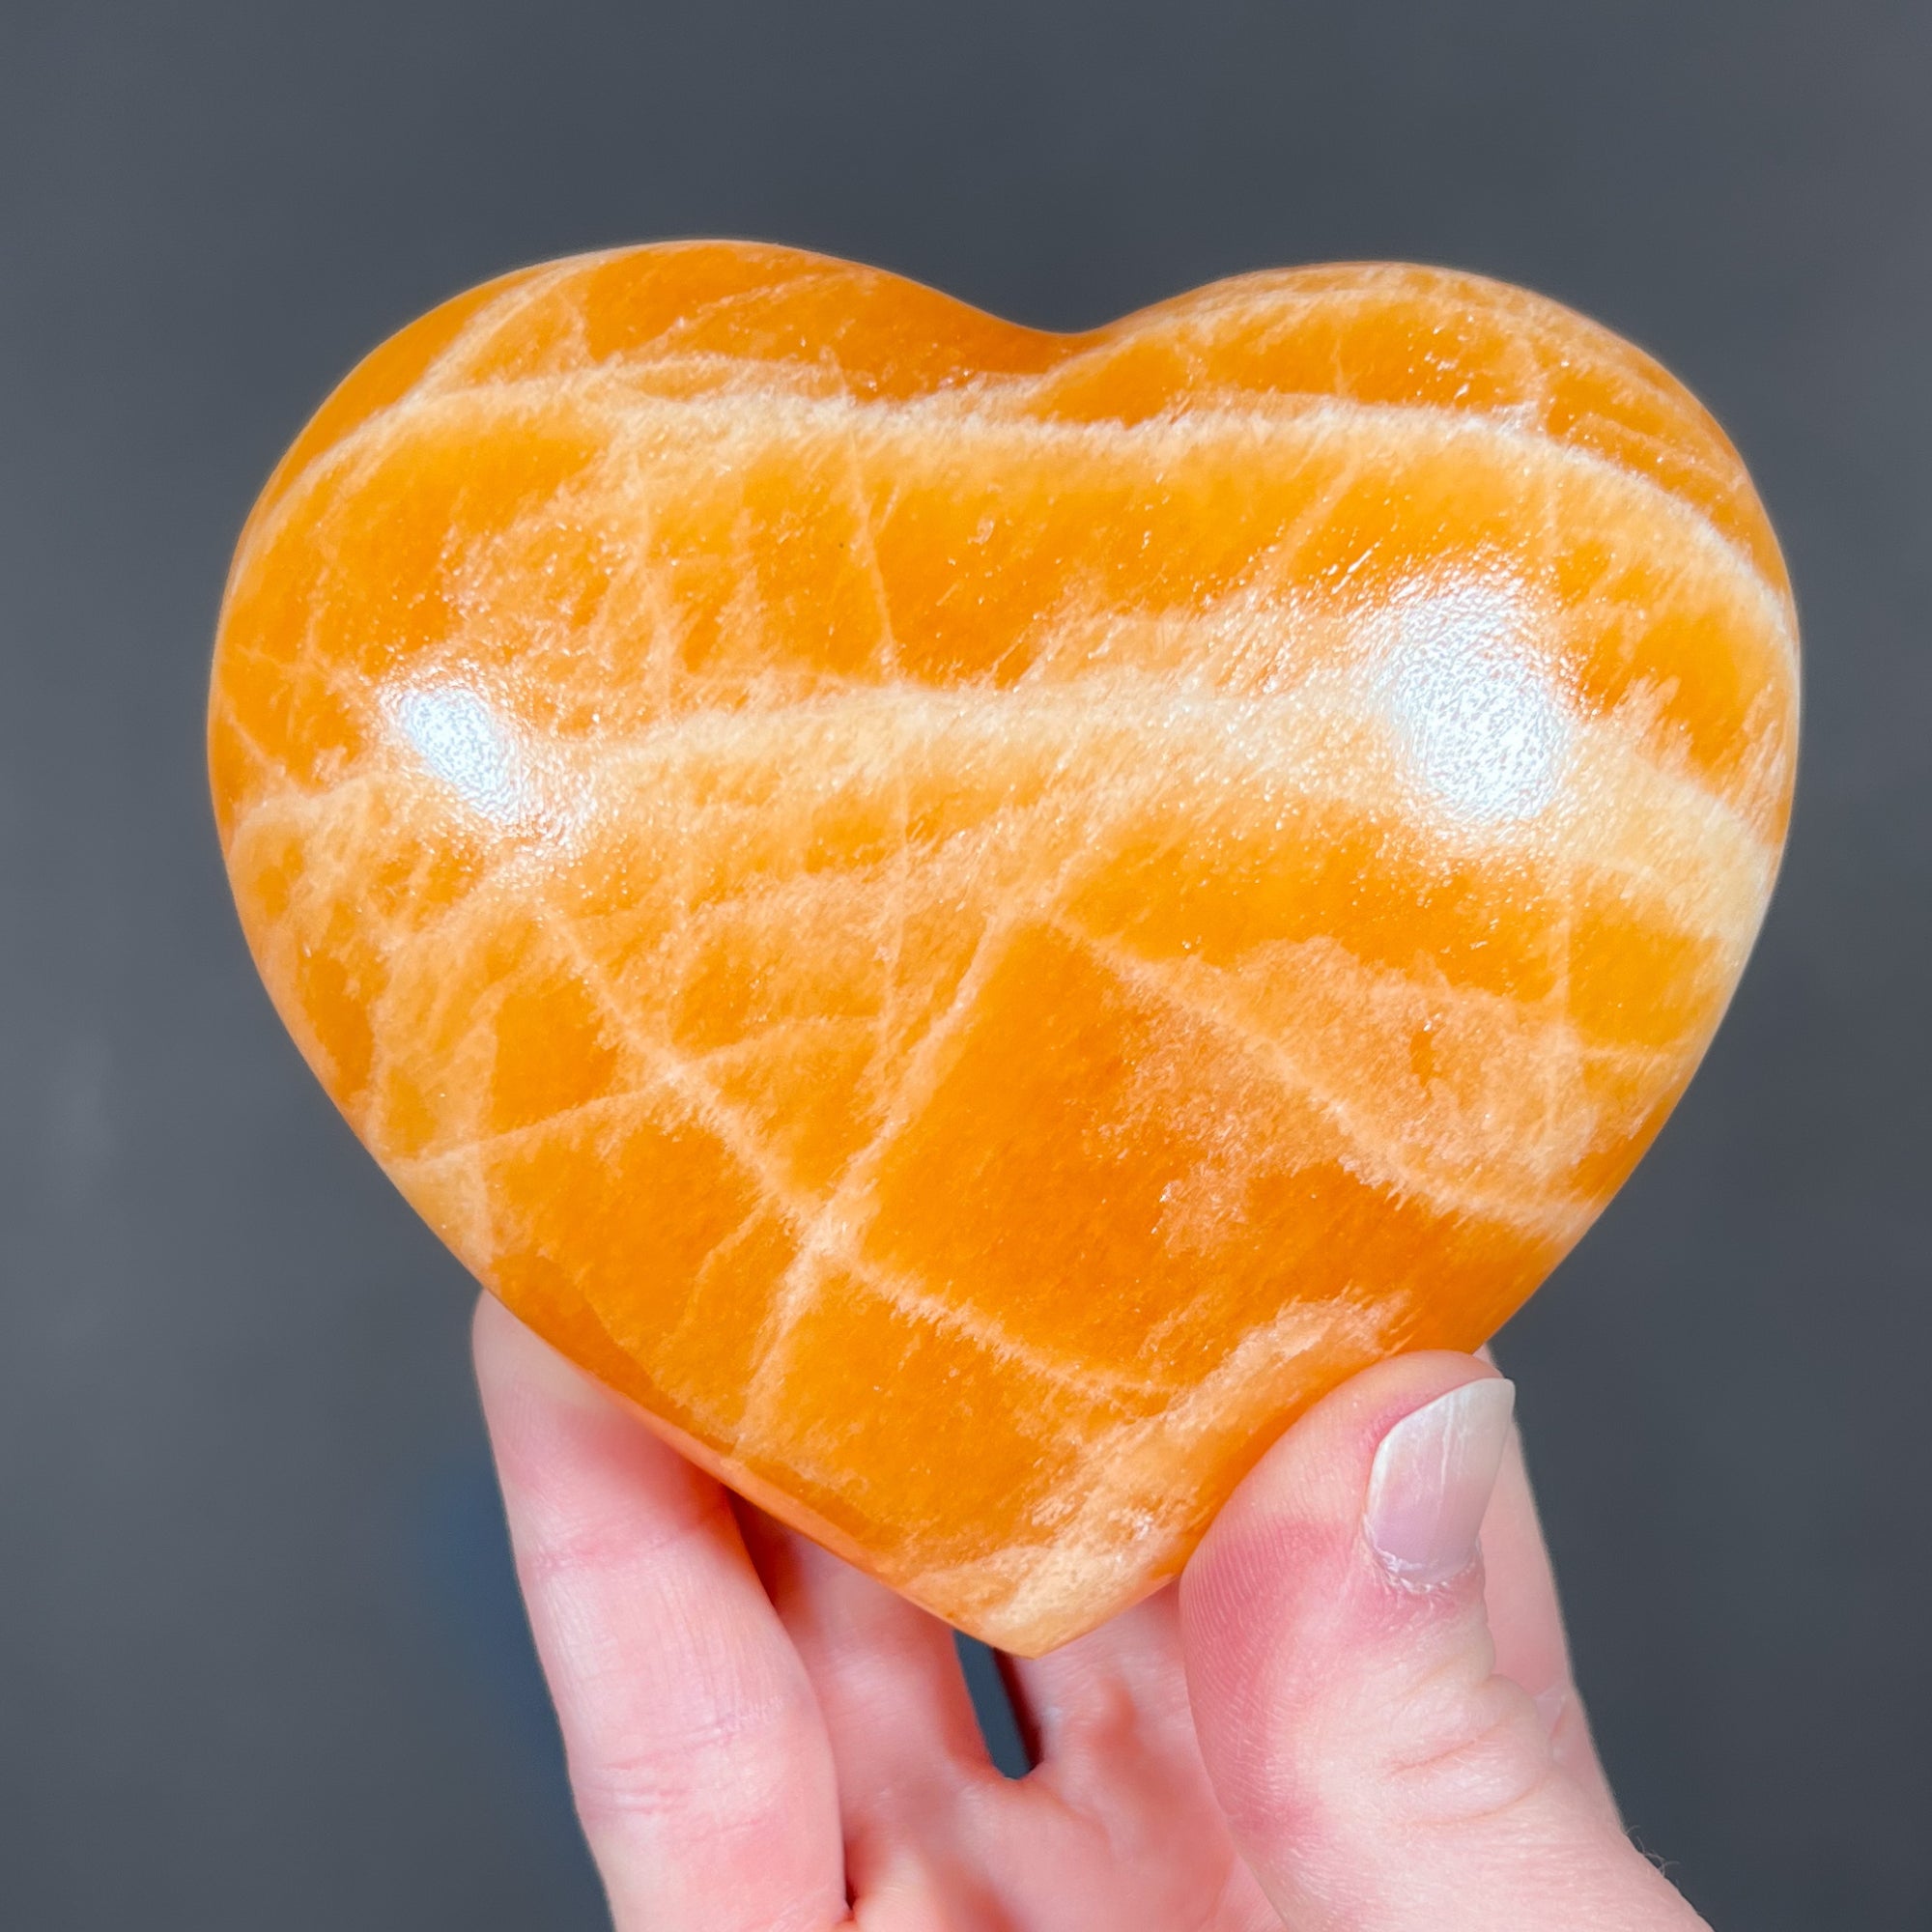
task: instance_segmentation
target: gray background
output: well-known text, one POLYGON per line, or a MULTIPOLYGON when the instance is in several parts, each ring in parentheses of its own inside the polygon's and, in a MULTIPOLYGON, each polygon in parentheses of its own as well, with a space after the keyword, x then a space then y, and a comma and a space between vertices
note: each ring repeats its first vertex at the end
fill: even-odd
POLYGON ((600 1922, 511 1587, 465 1362, 466 1282, 352 1143, 276 1029, 231 923, 204 802, 199 745, 206 652, 228 551, 252 493, 305 413, 362 350, 442 295, 529 258, 625 240, 710 232, 775 237, 880 262, 1037 325, 1081 326, 1220 273, 1307 258, 1413 256, 1517 277, 1579 305, 1650 346, 1708 399, 1750 459, 1788 548, 1807 626, 1808 745, 1789 866, 1760 953, 1706 1070, 1639 1177, 1506 1339, 1605 1750, 1640 1837, 1720 1923, 1760 1929, 1932 1924, 1932 1414, 1928 1414, 1932 726, 1932 7, 1869 0, 1423 5, 986 0, 967 7, 375 0, 128 6, 0 0, 0 1923, 19 1929, 589 1928, 600 1922))

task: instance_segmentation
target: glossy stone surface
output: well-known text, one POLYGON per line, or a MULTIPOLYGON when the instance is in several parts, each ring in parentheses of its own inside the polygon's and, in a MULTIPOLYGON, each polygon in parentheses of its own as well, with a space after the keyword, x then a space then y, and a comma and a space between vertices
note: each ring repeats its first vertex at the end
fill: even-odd
POLYGON ((271 995, 313 1068, 398 1185, 485 1284, 733 1486, 969 1631, 1028 1654, 1076 1634, 1168 1576, 1269 1435, 1339 1378, 1388 1350, 1478 1344, 1537 1286, 1628 1174, 1693 1069, 1741 970, 1771 889, 1788 810, 1797 718, 1795 618, 1776 545, 1736 455, 1698 405, 1640 353, 1557 305, 1478 278, 1387 265, 1263 273, 1208 288, 1082 337, 1030 332, 883 273, 773 247, 691 243, 563 261, 470 292, 378 349, 321 410, 273 476, 242 537, 220 626, 209 736, 219 830, 245 931, 271 995))

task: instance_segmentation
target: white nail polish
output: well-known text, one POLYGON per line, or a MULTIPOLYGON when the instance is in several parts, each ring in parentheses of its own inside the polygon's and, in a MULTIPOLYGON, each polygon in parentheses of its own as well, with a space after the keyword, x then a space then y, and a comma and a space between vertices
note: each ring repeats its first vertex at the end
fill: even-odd
POLYGON ((1364 1524, 1367 1539, 1386 1568, 1402 1581, 1420 1588, 1446 1581, 1463 1573, 1476 1557, 1479 1533, 1507 1443, 1516 1390, 1509 1380, 1492 1378, 1469 1382, 1425 1405, 1392 1426, 1378 1448, 1371 1472, 1364 1524))

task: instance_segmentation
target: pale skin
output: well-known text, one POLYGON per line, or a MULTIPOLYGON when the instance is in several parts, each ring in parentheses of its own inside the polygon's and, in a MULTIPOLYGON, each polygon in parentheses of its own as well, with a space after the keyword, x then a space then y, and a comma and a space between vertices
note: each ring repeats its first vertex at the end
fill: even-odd
POLYGON ((621 1932, 1692 1932, 1704 1923, 1624 1834, 1573 1686, 1555 1589, 1502 1384, 1487 1359, 1435 1352, 1382 1362, 1319 1403, 1268 1452, 1220 1515, 1178 1584, 1041 1661, 1010 1662, 1010 1687, 1039 1761, 1025 1779, 1008 1780, 987 1761, 945 1625, 732 1497, 653 1436, 646 1425, 486 1297, 474 1324, 477 1369, 529 1615, 564 1733, 578 1808, 621 1932))

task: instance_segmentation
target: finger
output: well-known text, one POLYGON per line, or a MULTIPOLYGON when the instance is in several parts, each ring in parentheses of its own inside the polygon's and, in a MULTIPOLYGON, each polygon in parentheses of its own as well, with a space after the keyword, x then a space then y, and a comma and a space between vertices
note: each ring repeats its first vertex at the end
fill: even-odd
POLYGON ((1280 1913, 1301 1932, 1429 1926, 1435 1932, 1587 1925, 1595 1932, 1682 1932, 1702 1922, 1560 1767, 1530 1692, 1496 1672, 1476 1539, 1508 1446, 1511 1387, 1485 1365, 1463 1355, 1424 1354, 1384 1362, 1334 1392, 1285 1435, 1224 1509, 1183 1577, 1180 1610, 1190 1690, 1206 1765, 1239 1846, 1280 1913))
POLYGON ((1481 1535, 1487 1610, 1497 1673, 1528 1690, 1550 1741, 1557 1766, 1615 1822, 1620 1818, 1598 1758, 1583 1706, 1575 1686, 1558 1596, 1528 1477, 1520 1433, 1513 1428, 1481 1535))
MULTIPOLYGON (((1028 1729, 1038 1739, 1037 1769, 1021 1789, 1038 1785, 1072 1815, 1094 1820, 1112 1843, 1160 1870, 1192 1874, 1197 1884, 1214 1871, 1217 1905, 1206 1922, 1232 1927, 1279 1923, 1230 1840, 1201 1755, 1182 1665, 1179 1594, 1171 1586, 1043 1658, 1004 1660, 1028 1729)), ((1175 1924, 1174 1901, 1157 1913, 1148 1893, 1149 1923, 1175 1924)))
POLYGON ((1188 1762, 1198 1761, 1181 1657, 1178 1598, 1170 1587, 1113 1618, 1091 1633, 1037 1659, 1004 1659, 1003 1663, 1024 1729, 1039 1764, 1054 1781, 1071 1785, 1095 1776, 1104 1781, 1129 1754, 1188 1762))
POLYGON ((473 1324, 477 1376, 534 1635, 559 1717, 580 1813, 620 1932, 819 1932, 846 1918, 836 1791, 830 1751, 806 1675, 750 1563, 723 1492, 655 1437, 640 1421, 486 1296, 473 1324))
MULTIPOLYGON (((1494 1494, 1483 1522, 1481 1540, 1486 1580, 1485 1597, 1498 1673, 1528 1690, 1550 1735, 1557 1764, 1621 1826, 1620 1815, 1597 1756, 1585 1712, 1574 1681, 1558 1594, 1526 1467, 1520 1430, 1513 1426, 1494 1494)), ((1481 1360, 1496 1367, 1490 1348, 1477 1351, 1481 1360)))
POLYGON ((811 1683, 828 1736, 844 1817, 847 1879, 855 1897, 906 1887, 909 1865, 922 1860, 951 1834, 940 1828, 964 1789, 997 1777, 983 1747, 948 1627, 802 1536, 747 1508, 743 1513, 751 1551, 811 1683))

